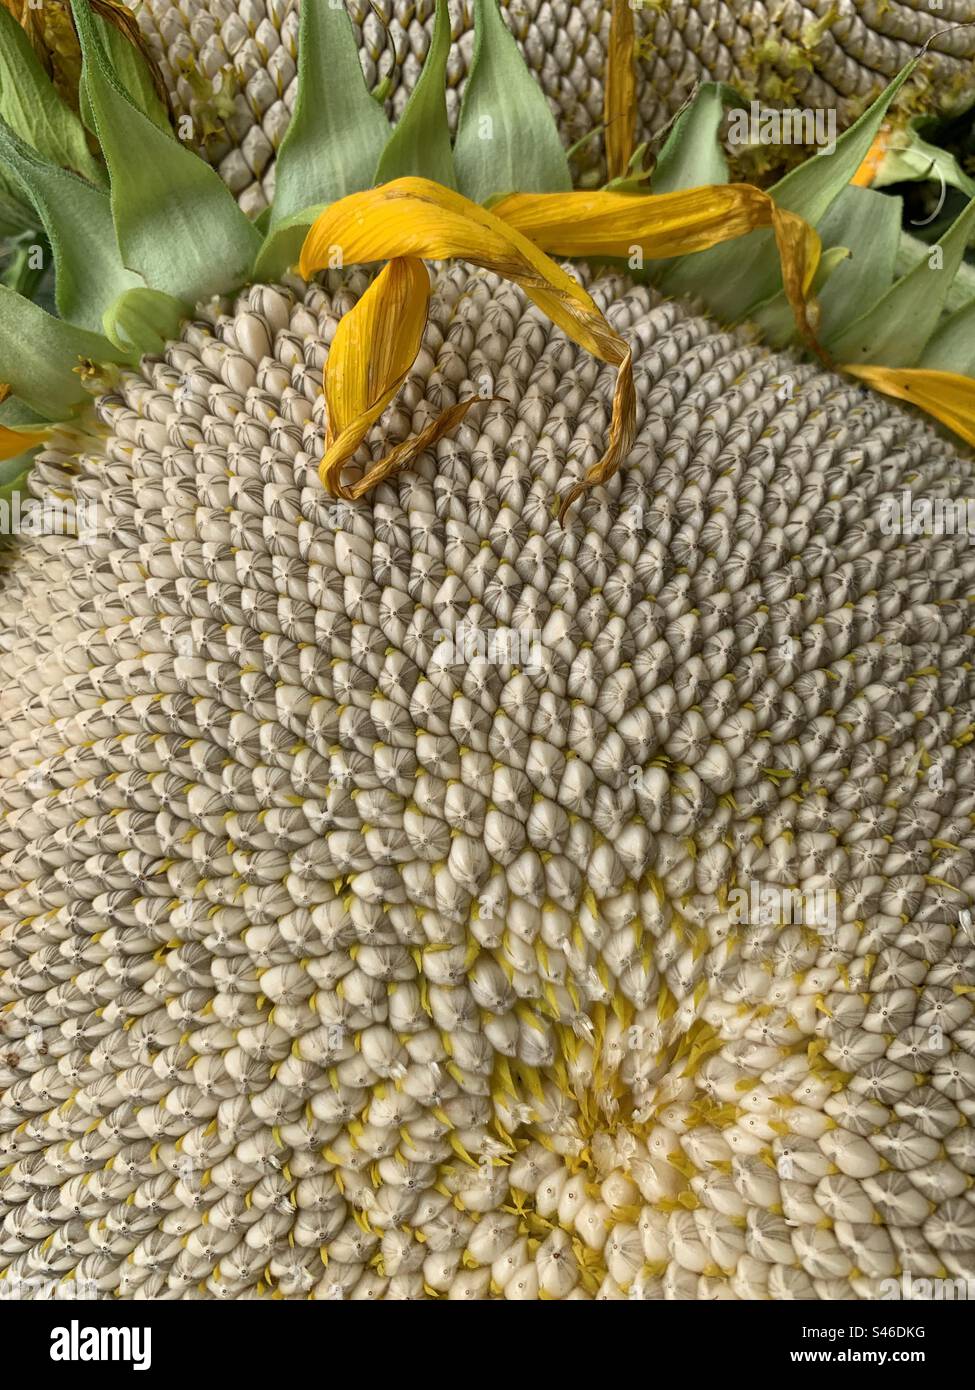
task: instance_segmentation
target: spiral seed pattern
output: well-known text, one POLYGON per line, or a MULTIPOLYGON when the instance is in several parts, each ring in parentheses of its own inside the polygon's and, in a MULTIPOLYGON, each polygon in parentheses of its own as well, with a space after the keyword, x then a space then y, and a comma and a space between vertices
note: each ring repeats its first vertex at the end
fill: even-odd
MULTIPOLYGON (((971 0, 946 0, 935 13, 914 0, 784 0, 677 0, 666 5, 649 5, 635 16, 641 49, 638 90, 640 140, 659 130, 704 79, 736 83, 767 98, 838 111, 842 129, 933 34, 973 19, 971 0), (838 19, 821 33, 810 28, 838 10, 838 19)), ((164 71, 178 113, 191 115, 199 135, 208 134, 203 149, 249 213, 258 213, 272 198, 274 158, 289 121, 296 94, 298 0, 145 0, 137 18, 164 71), (211 84, 224 94, 214 102, 211 84)), ((601 123, 610 8, 605 0, 501 0, 507 21, 531 69, 547 95, 567 147, 601 123)), ((370 88, 389 77, 388 113, 398 119, 419 76, 432 34, 435 0, 346 0, 359 40, 363 70, 370 88)), ((936 38, 927 66, 930 102, 950 106, 975 95, 975 27, 936 38)), ((451 0, 454 43, 448 69, 448 114, 453 128, 473 46, 471 0, 451 0)), ((597 141, 580 154, 583 163, 600 155, 597 141)))
POLYGON ((321 372, 338 318, 367 284, 361 272, 309 287, 254 287, 99 399, 89 438, 52 444, 31 475, 37 496, 70 501, 87 520, 79 539, 22 536, 3 557, 0 791, 0 1265, 7 1280, 76 1279, 121 1298, 875 1298, 885 1277, 975 1274, 975 941, 967 911, 975 884, 972 594, 975 558, 965 536, 886 535, 877 512, 890 495, 965 498, 974 467, 919 419, 844 380, 757 347, 616 276, 589 287, 635 351, 640 432, 627 466, 560 529, 552 498, 594 462, 609 422, 614 373, 572 345, 508 283, 458 266, 437 272, 426 341, 402 396, 370 441, 376 455, 471 389, 494 393, 431 458, 352 505, 326 497, 315 472, 323 441, 321 372), (732 893, 752 886, 833 893, 834 928, 741 922, 732 893))

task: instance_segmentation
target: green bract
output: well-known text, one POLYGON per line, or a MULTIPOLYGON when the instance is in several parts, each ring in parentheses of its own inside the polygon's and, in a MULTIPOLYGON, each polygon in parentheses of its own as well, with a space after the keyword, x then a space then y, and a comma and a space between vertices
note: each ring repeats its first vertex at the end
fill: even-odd
POLYGON ((464 94, 455 146, 455 160, 460 192, 479 203, 496 194, 512 191, 555 192, 571 190, 571 178, 567 160, 545 97, 525 65, 515 41, 503 22, 496 0, 475 0, 475 42, 471 68, 464 94))
POLYGON ((734 90, 721 83, 702 83, 692 103, 677 114, 655 165, 651 180, 651 190, 655 193, 664 193, 714 183, 728 182, 728 162, 719 139, 719 130, 727 103, 737 98, 734 90))
POLYGON ((911 366, 916 363, 939 321, 948 288, 961 262, 967 241, 975 224, 975 202, 974 198, 927 257, 897 282, 869 309, 850 324, 830 345, 841 361, 896 366, 911 366))
MULTIPOLYGON (((733 245, 723 245, 690 258, 683 258, 668 269, 661 281, 669 293, 699 293, 719 318, 735 321, 742 318, 776 291, 776 261, 772 232, 755 232, 733 245)), ((848 186, 869 151, 894 96, 917 65, 915 59, 904 68, 866 112, 837 141, 833 153, 822 152, 787 174, 769 191, 779 205, 803 217, 816 228, 842 190, 848 186)))
POLYGON ((437 0, 436 19, 430 48, 422 71, 402 117, 394 129, 382 153, 372 182, 382 183, 409 176, 425 177, 452 189, 457 186, 450 140, 446 103, 446 74, 450 45, 450 23, 445 0, 437 0))
POLYGON ((0 5, 0 115, 10 128, 43 157, 102 186, 107 183, 103 168, 90 152, 84 126, 57 94, 19 24, 4 7, 0 5))
POLYGON ((298 62, 298 91, 293 115, 275 164, 275 195, 269 220, 272 229, 312 205, 331 202, 368 186, 391 132, 386 116, 365 85, 353 32, 346 13, 321 0, 310 0, 300 11, 298 62))
POLYGON ((170 133, 153 123, 134 102, 114 72, 95 25, 88 0, 72 0, 84 59, 84 82, 95 126, 110 174, 112 216, 123 263, 140 274, 149 286, 192 302, 239 286, 247 278, 259 245, 259 235, 217 174, 170 133))
POLYGON ((32 203, 50 243, 54 259, 57 310, 64 320, 97 331, 101 328, 103 307, 124 291, 141 283, 139 276, 124 267, 115 238, 110 200, 106 193, 73 174, 49 162, 22 142, 4 123, 0 122, 0 158, 22 187, 23 196, 32 203))

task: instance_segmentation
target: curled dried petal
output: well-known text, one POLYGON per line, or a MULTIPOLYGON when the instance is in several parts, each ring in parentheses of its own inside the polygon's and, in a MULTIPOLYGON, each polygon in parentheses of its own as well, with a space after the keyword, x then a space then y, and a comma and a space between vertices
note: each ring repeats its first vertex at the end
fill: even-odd
MULTIPOLYGON (((381 260, 464 259, 515 282, 575 343, 618 369, 610 435, 605 453, 570 496, 613 475, 628 454, 635 433, 635 399, 630 351, 580 284, 519 232, 483 208, 434 182, 417 178, 404 178, 345 198, 327 208, 314 222, 302 248, 300 268, 304 277, 335 263, 354 264, 381 260)), ((393 293, 394 281, 384 272, 353 312, 344 318, 332 346, 326 373, 326 392, 330 407, 330 442, 322 468, 328 486, 335 487, 341 468, 402 383, 418 350, 422 327, 410 312, 400 324, 397 309, 383 310, 384 297, 393 293), (384 348, 384 365, 368 376, 369 364, 388 325, 397 341, 384 348), (333 372, 339 373, 339 387, 328 385, 333 372)), ((395 466, 401 466, 417 456, 427 432, 394 450, 395 466)), ((355 496, 390 473, 389 457, 357 483, 355 496)), ((453 423, 479 398, 474 398, 454 408, 453 423)), ((447 423, 423 444, 425 448, 450 427, 447 423)), ((402 305, 409 303, 409 295, 401 288, 402 305)), ((415 270, 394 272, 415 277, 415 270)))
POLYGON ((635 36, 633 15, 630 0, 613 0, 606 68, 604 103, 605 145, 609 179, 622 178, 627 172, 634 147, 637 103, 636 97, 635 36))

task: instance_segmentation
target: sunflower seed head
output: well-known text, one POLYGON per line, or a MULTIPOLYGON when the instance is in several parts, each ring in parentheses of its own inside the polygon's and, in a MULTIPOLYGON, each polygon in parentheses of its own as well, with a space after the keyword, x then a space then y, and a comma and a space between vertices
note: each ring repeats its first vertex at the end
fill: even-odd
POLYGON ((968 602, 975 565, 966 535, 891 535, 876 522, 881 499, 899 492, 964 498, 974 469, 919 420, 841 379, 758 348, 616 276, 590 282, 600 306, 634 345, 640 436, 626 467, 559 528, 552 499, 590 466, 609 420, 613 372, 569 344, 510 284, 455 266, 436 272, 428 333, 407 386, 358 459, 363 466, 489 373, 502 400, 480 410, 418 467, 351 505, 326 497, 316 475, 325 435, 319 376, 338 314, 368 283, 360 273, 315 286, 258 287, 187 326, 182 339, 98 401, 89 438, 52 442, 31 474, 35 496, 97 504, 82 535, 23 535, 3 552, 0 837, 2 1262, 11 1280, 82 1279, 106 1296, 303 1297, 876 1297, 903 1269, 972 1272, 975 1042, 972 1015, 972 643, 968 602))

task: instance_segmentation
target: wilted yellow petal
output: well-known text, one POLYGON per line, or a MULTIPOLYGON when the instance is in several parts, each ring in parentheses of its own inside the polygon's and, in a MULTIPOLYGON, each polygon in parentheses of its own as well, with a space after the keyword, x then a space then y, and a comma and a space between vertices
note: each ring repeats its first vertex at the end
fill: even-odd
POLYGON ((705 186, 662 194, 631 194, 608 191, 510 195, 492 207, 495 215, 522 233, 542 250, 561 256, 601 256, 627 259, 637 250, 647 259, 661 259, 695 253, 764 227, 773 228, 782 266, 783 282, 803 339, 818 352, 807 313, 807 300, 822 251, 818 233, 798 215, 777 207, 769 194, 747 183, 705 186))
POLYGON ((327 450, 319 470, 325 487, 347 496, 340 480, 342 465, 353 455, 366 434, 402 386, 419 350, 426 321, 430 289, 429 274, 421 261, 410 256, 390 260, 353 308, 340 319, 330 348, 325 384, 328 413, 327 450))
POLYGON ((975 446, 975 379, 956 373, 924 369, 898 369, 881 366, 845 365, 842 370, 864 381, 878 391, 913 404, 940 421, 969 443, 975 446))
POLYGON ((407 255, 431 260, 462 258, 518 283, 544 312, 591 352, 596 350, 579 335, 593 319, 609 330, 590 297, 578 283, 527 239, 482 207, 432 181, 409 176, 344 198, 328 207, 311 226, 301 251, 300 270, 305 279, 319 270, 341 264, 360 264, 407 255))
POLYGON ((630 0, 613 0, 605 80, 604 110, 605 144, 609 179, 621 178, 626 174, 633 151, 636 120, 636 85, 634 20, 630 0))
POLYGON ((341 318, 330 348, 325 379, 328 414, 327 449, 319 470, 322 482, 331 491, 351 499, 359 497, 399 468, 410 464, 437 440, 459 423, 470 407, 482 398, 474 396, 445 410, 422 431, 392 450, 351 487, 341 484, 341 471, 369 430, 399 391, 419 351, 426 322, 430 288, 429 275, 422 261, 410 256, 391 260, 352 309, 341 318))
POLYGON ((411 466, 434 443, 458 426, 472 406, 493 398, 475 395, 458 402, 441 412, 429 425, 397 446, 359 480, 341 494, 353 499, 359 498, 398 469, 411 466))
POLYGON ((810 316, 809 297, 822 252, 821 240, 813 227, 798 215, 771 204, 771 219, 779 256, 784 289, 795 319, 799 335, 810 350, 829 364, 829 360, 816 339, 815 328, 810 316))
POLYGON ((624 344, 624 355, 620 361, 613 402, 609 440, 603 456, 588 472, 582 481, 573 486, 565 496, 559 512, 559 521, 564 523, 566 515, 573 504, 588 488, 608 481, 623 463, 632 448, 635 435, 636 417, 636 399, 632 368, 632 350, 624 344))
POLYGON ((593 256, 626 257, 638 248, 646 258, 665 258, 700 251, 771 223, 770 195, 747 183, 704 186, 661 194, 633 194, 605 190, 562 193, 514 193, 494 204, 493 213, 545 251, 562 256, 593 256))
MULTIPOLYGON (((367 263, 389 258, 464 259, 515 282, 574 341, 596 357, 619 368, 612 423, 606 453, 590 471, 583 487, 604 480, 617 470, 632 445, 635 426, 635 402, 630 351, 622 338, 613 330, 582 286, 520 233, 483 208, 434 182, 417 178, 404 178, 345 198, 327 208, 312 225, 301 251, 300 270, 306 278, 328 265, 367 263)), ((368 312, 351 322, 347 332, 356 336, 340 348, 346 357, 354 350, 368 362, 377 329, 368 312)), ((351 393, 339 402, 345 429, 352 428, 351 393)), ((329 450, 329 479, 334 486, 340 439, 329 450)), ((365 425, 366 430, 395 392, 390 391, 365 425)), ((357 399, 363 410, 369 408, 361 390, 357 399)), ((389 372, 381 390, 392 384, 389 372)), ((355 437, 348 434, 343 450, 355 437)))

